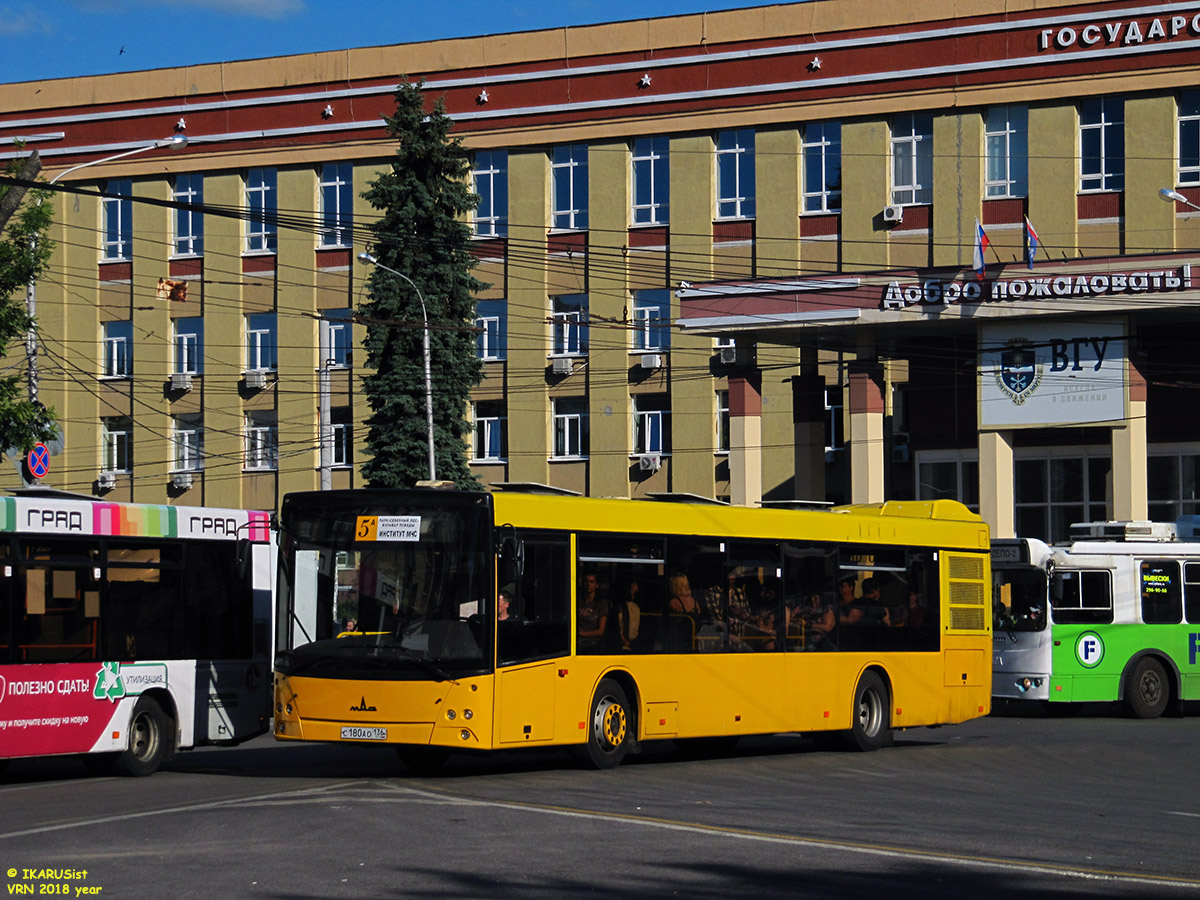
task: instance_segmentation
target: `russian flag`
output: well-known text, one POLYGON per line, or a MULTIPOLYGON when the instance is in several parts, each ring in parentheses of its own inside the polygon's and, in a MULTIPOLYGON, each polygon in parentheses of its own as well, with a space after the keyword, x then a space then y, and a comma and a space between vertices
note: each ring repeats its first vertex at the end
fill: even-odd
POLYGON ((1026 248, 1028 266, 1031 271, 1034 267, 1034 260, 1039 244, 1039 238, 1028 218, 1026 216, 1024 220, 1025 225, 1027 250, 1026 248))
POLYGON ((976 217, 975 223, 976 227, 973 264, 978 280, 984 279, 985 261, 985 253, 991 242, 976 217))

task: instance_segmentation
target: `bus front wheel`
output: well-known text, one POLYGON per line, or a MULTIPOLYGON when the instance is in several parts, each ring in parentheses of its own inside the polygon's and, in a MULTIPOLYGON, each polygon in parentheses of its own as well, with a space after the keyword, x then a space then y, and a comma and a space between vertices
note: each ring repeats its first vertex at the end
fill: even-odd
POLYGON ((860 678, 854 694, 852 728, 842 734, 842 743, 848 749, 862 751, 872 751, 891 745, 893 737, 890 721, 890 701, 887 689, 881 677, 876 672, 868 671, 860 678))
POLYGON ((1166 710, 1170 696, 1170 689, 1165 670, 1159 661, 1151 657, 1142 657, 1128 674, 1124 692, 1126 706, 1134 717, 1145 719, 1157 718, 1166 710))
POLYGON ((157 701, 150 697, 142 697, 137 702, 130 721, 127 748, 118 755, 114 764, 118 770, 128 775, 140 777, 154 773, 169 756, 173 748, 173 732, 172 721, 157 701))
POLYGON ((605 678, 600 681, 592 701, 589 719, 588 741, 582 749, 581 758, 584 763, 598 769, 614 768, 621 763, 628 751, 631 741, 631 731, 634 721, 624 689, 613 679, 605 678))

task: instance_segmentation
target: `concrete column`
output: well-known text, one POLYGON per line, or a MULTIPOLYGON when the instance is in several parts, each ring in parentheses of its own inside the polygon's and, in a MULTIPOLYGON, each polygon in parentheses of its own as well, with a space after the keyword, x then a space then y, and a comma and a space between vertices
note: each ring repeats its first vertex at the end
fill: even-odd
POLYGON ((1149 519, 1148 506, 1146 404, 1146 380, 1132 361, 1127 360, 1127 416, 1124 424, 1112 429, 1112 470, 1113 518, 1119 521, 1149 519))
POLYGON ((825 472, 825 408, 824 399, 825 379, 818 372, 815 363, 801 366, 801 374, 791 378, 793 415, 793 445, 795 476, 795 499, 824 501, 826 497, 825 472))
POLYGON ((730 442, 729 464, 731 501, 735 506, 758 506, 762 498, 762 448, 761 443, 762 413, 761 372, 753 371, 729 376, 730 442))
POLYGON ((850 458, 852 503, 875 503, 884 501, 884 450, 883 435, 884 405, 884 369, 874 360, 851 363, 849 373, 849 414, 850 424, 847 446, 850 458))
POLYGON ((992 538, 1015 537, 1015 501, 1012 432, 1008 431, 979 432, 979 494, 980 514, 990 528, 992 538))

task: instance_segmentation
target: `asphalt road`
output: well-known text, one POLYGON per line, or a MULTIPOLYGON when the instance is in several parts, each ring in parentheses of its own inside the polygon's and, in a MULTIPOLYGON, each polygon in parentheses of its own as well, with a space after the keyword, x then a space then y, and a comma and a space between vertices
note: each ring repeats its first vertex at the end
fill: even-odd
POLYGON ((1200 897, 1200 768, 1195 763, 1200 717, 1134 721, 1098 708, 1071 719, 1005 715, 951 727, 900 733, 894 748, 867 755, 827 751, 796 735, 743 740, 734 751, 698 759, 662 743, 609 772, 580 771, 565 753, 548 751, 453 759, 437 776, 411 776, 385 747, 278 745, 265 737, 242 747, 181 753, 164 771, 145 779, 89 776, 78 759, 15 761, 0 777, 0 863, 8 894, 31 887, 111 898, 282 898, 371 897, 435 898, 686 897, 863 897, 871 894, 932 897, 1200 897))

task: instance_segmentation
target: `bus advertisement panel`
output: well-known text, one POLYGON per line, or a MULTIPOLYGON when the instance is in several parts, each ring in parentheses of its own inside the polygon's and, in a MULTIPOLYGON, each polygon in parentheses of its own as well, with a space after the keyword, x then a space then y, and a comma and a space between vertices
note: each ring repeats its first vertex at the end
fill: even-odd
POLYGON ((1158 717, 1174 703, 1200 698, 1200 543, 1173 540, 1173 525, 1146 522, 1087 525, 1097 536, 1054 547, 1033 539, 993 540, 994 692, 995 698, 1039 700, 1056 706, 1084 702, 1123 702, 1132 715, 1142 718, 1158 717))
POLYGON ((269 717, 268 671, 273 543, 266 512, 127 504, 37 494, 0 498, 0 758, 84 753, 133 774, 149 774, 174 751, 208 743, 235 743, 267 730, 269 717))
POLYGON ((889 743, 894 729, 961 721, 989 711, 990 583, 987 528, 977 516, 952 501, 883 504, 826 511, 734 508, 721 504, 590 499, 511 491, 496 493, 418 490, 290 493, 282 506, 275 670, 275 735, 282 740, 364 741, 394 744, 408 763, 431 766, 451 751, 561 745, 571 747, 588 765, 611 767, 646 740, 699 738, 731 741, 742 735, 794 731, 838 731, 848 746, 871 750, 889 743))

